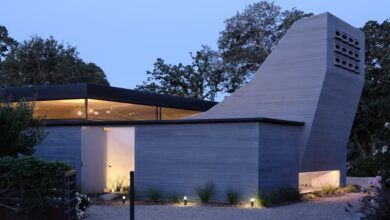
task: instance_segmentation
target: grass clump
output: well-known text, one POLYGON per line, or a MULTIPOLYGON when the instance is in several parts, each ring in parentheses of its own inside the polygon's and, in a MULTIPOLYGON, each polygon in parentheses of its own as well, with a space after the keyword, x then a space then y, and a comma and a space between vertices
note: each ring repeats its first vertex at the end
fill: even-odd
POLYGON ((324 185, 320 190, 309 193, 304 197, 308 199, 309 200, 314 199, 318 197, 325 197, 338 196, 342 195, 346 193, 355 193, 360 191, 360 190, 359 186, 351 184, 349 184, 344 187, 337 187, 333 185, 324 185))
POLYGON ((209 182, 205 184, 206 185, 196 187, 195 190, 195 191, 199 198, 202 204, 209 202, 214 193, 214 184, 210 182, 209 182))
POLYGON ((228 201, 230 205, 237 205, 239 203, 240 197, 239 193, 236 191, 232 189, 228 189, 226 192, 226 196, 227 200, 228 201))
POLYGON ((351 184, 347 184, 345 187, 341 188, 341 191, 344 193, 356 193, 360 191, 360 187, 357 185, 351 184))
POLYGON ((168 202, 172 204, 178 204, 182 202, 182 198, 179 194, 175 193, 171 193, 168 197, 168 202))
POLYGON ((150 200, 155 203, 158 203, 161 199, 162 194, 161 190, 158 189, 154 187, 150 187, 152 188, 149 188, 147 192, 147 196, 149 199, 150 200))
POLYGON ((261 193, 256 196, 256 201, 257 205, 262 206, 275 206, 282 205, 298 201, 300 200, 300 195, 298 190, 292 187, 280 187, 265 193, 261 193))

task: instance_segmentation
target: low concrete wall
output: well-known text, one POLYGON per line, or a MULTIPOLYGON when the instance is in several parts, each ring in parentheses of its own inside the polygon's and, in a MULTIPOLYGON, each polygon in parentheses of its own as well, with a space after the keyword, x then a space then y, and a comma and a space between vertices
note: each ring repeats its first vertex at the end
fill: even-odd
POLYGON ((281 187, 292 187, 298 189, 299 157, 299 144, 302 139, 304 134, 303 132, 304 128, 300 126, 293 126, 276 124, 266 123, 260 123, 259 126, 259 191, 266 191, 281 187))
POLYGON ((43 141, 43 142, 37 145, 35 155, 43 159, 48 160, 56 160, 68 163, 76 169, 77 186, 81 185, 81 126, 58 127, 48 127, 45 129, 48 133, 47 137, 43 141))
POLYGON ((197 199, 195 188, 209 182, 215 183, 215 193, 214 200, 226 200, 226 190, 230 188, 240 192, 245 200, 250 198, 257 191, 258 183, 258 145, 259 127, 257 122, 252 123, 191 124, 161 125, 145 125, 136 127, 135 136, 135 161, 136 187, 137 195, 144 196, 146 191, 151 187, 156 187, 161 190, 167 195, 172 192, 187 196, 191 199, 197 199))

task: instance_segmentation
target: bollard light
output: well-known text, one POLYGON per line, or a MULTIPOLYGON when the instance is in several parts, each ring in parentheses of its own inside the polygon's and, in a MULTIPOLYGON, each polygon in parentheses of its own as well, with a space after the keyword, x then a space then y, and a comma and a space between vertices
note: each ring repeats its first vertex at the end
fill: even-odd
POLYGON ((125 204, 126 197, 124 195, 122 198, 122 203, 125 204))
POLYGON ((252 209, 254 207, 254 203, 255 199, 253 198, 250 199, 250 205, 252 209))
POLYGON ((184 203, 184 205, 187 205, 187 196, 185 196, 183 197, 184 203))

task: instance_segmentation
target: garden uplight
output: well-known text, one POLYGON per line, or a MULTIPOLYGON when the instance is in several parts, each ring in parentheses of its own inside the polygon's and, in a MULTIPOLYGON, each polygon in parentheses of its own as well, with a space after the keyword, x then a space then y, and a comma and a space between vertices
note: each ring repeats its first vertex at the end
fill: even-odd
POLYGON ((187 205, 187 196, 185 196, 183 197, 184 203, 184 205, 187 205))
POLYGON ((126 197, 124 195, 122 198, 122 203, 125 204, 126 197))
POLYGON ((254 207, 254 203, 255 199, 253 198, 251 198, 250 201, 250 206, 253 207, 254 207))

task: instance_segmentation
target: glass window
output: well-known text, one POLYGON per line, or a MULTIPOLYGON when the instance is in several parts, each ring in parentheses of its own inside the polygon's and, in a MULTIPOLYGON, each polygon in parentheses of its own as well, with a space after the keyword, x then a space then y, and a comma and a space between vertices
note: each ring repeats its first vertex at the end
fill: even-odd
POLYGON ((68 100, 60 100, 40 101, 36 101, 35 103, 34 116, 46 116, 46 119, 85 119, 85 99, 70 99, 68 100))
POLYGON ((184 118, 186 117, 200 113, 199 111, 188 110, 172 108, 168 108, 162 107, 161 110, 161 120, 172 120, 184 118))
POLYGON ((119 120, 117 121, 126 120, 157 120, 157 108, 154 106, 150 106, 135 104, 107 101, 92 99, 88 99, 88 119, 93 120, 119 120))

